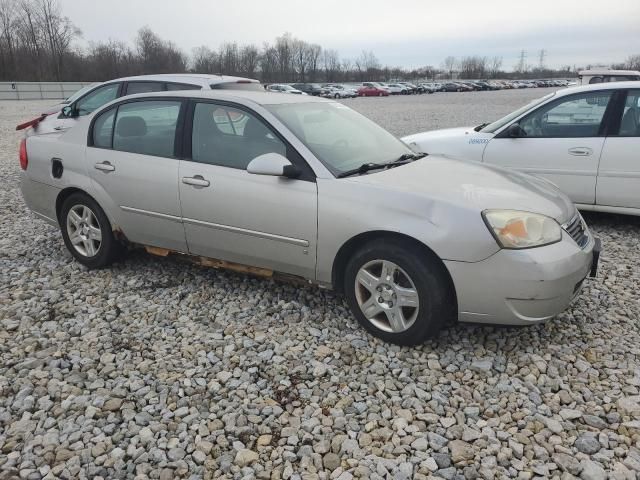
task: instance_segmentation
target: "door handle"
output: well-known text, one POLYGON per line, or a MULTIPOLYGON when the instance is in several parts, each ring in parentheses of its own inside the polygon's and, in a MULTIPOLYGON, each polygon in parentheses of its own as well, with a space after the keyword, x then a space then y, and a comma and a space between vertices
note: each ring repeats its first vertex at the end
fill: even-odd
POLYGON ((192 177, 182 177, 182 183, 189 185, 203 187, 209 187, 210 183, 209 181, 205 179, 200 175, 196 175, 192 177))
POLYGON ((101 163, 96 163, 94 166, 95 169, 100 170, 106 172, 110 172, 115 171, 115 166, 113 166, 110 162, 106 161, 101 163))
POLYGON ((567 151, 572 155, 579 156, 587 156, 591 155, 594 151, 590 148, 586 147, 573 147, 575 148, 571 148, 567 151))

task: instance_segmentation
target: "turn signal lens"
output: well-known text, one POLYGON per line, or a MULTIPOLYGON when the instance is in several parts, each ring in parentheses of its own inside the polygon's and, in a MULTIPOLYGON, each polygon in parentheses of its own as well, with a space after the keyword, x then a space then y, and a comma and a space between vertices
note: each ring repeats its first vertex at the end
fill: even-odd
POLYGON ((560 225, 552 218, 544 215, 514 210, 486 210, 482 214, 486 224, 498 243, 502 248, 515 249, 528 248, 551 244, 561 240, 562 234, 560 225))
POLYGON ((19 156, 20 166, 22 170, 26 170, 28 165, 28 159, 26 145, 26 138, 23 138, 20 143, 19 152, 19 156))

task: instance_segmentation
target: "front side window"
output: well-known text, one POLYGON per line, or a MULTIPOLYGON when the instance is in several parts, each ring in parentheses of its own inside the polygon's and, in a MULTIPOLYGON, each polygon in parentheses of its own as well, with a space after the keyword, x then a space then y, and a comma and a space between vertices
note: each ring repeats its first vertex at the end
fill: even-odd
POLYGON ((141 93, 158 92, 164 90, 164 86, 162 82, 129 82, 127 85, 126 95, 131 95, 141 93))
POLYGON ((621 121, 619 132, 619 136, 625 136, 640 137, 640 90, 630 90, 628 93, 621 121))
POLYGON ((481 131, 487 133, 494 133, 498 130, 523 114, 528 111, 545 102, 554 96, 555 92, 535 100, 500 119, 484 127, 481 131))
POLYGON ((240 169, 245 169, 254 158, 267 153, 278 153, 286 157, 286 145, 259 119, 246 111, 231 107, 208 103, 197 103, 194 110, 192 137, 192 157, 193 161, 240 169))
POLYGON ((117 98, 120 85, 119 83, 113 83, 97 88, 76 102, 75 109, 78 115, 81 116, 87 115, 111 101, 117 98))
POLYGON ((127 103, 120 105, 117 110, 112 149, 127 152, 166 157, 174 157, 174 144, 178 117, 182 103, 178 101, 165 101, 152 100, 127 103))
POLYGON ((413 153, 407 146, 391 134, 370 120, 340 103, 324 102, 270 105, 266 106, 309 150, 336 175, 358 167, 364 163, 387 163, 396 160, 405 154, 413 153))
POLYGON ((598 136, 604 115, 613 91, 597 91, 574 95, 544 106, 523 118, 519 123, 527 137, 549 137, 562 138, 593 137, 598 136))

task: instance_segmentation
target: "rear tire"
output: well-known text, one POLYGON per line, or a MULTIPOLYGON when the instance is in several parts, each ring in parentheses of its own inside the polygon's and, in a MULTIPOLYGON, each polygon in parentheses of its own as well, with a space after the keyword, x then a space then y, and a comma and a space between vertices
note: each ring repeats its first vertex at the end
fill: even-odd
POLYGON ((437 257, 424 251, 412 243, 393 240, 379 239, 366 244, 355 253, 346 265, 344 279, 344 290, 349 307, 361 325, 373 335, 385 341, 401 345, 417 345, 438 334, 444 324, 451 320, 456 309, 455 296, 446 270, 437 257))
POLYGON ((122 250, 122 246, 118 243, 113 234, 110 223, 101 207, 90 197, 83 193, 74 193, 65 200, 60 211, 59 222, 64 242, 70 253, 81 263, 91 269, 102 268, 111 264, 122 250))

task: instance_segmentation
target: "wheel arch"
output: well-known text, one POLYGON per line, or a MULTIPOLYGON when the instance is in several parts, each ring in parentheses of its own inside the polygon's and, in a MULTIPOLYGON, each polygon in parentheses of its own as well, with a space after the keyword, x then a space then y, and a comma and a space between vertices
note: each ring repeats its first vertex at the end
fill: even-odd
POLYGON ((455 308, 455 318, 457 318, 458 302, 454 283, 450 273, 445 264, 435 252, 425 244, 414 238, 405 234, 390 231, 380 230, 361 233, 355 236, 346 241, 340 248, 334 259, 332 269, 332 283, 334 290, 340 293, 344 293, 344 274, 346 266, 353 253, 366 244, 374 241, 383 239, 397 242, 402 244, 415 246, 442 268, 441 271, 447 280, 455 308))
POLYGON ((60 225, 61 220, 60 218, 62 207, 67 198, 76 193, 79 193, 87 196, 93 200, 101 209, 109 221, 111 228, 117 240, 121 242, 127 242, 127 239, 124 233, 118 225, 114 221, 110 214, 105 209, 95 197, 82 188, 76 187, 66 187, 57 194, 55 207, 56 219, 60 225))

